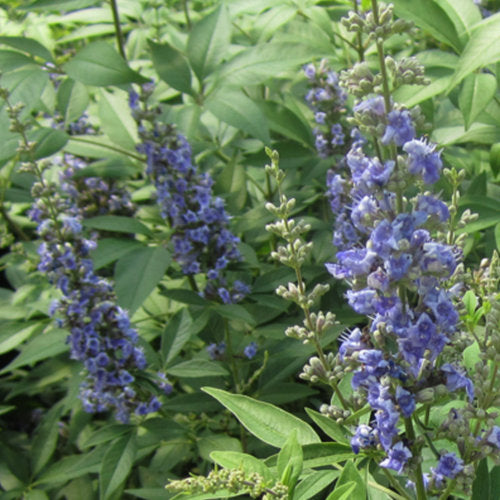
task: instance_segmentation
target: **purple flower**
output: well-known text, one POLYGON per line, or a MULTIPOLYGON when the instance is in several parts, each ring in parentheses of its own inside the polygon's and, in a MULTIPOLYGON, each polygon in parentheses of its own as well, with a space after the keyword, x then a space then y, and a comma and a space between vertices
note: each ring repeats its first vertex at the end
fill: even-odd
POLYGON ((413 395, 408 391, 404 389, 399 385, 396 390, 396 400, 401 410, 402 415, 407 418, 411 416, 414 411, 416 407, 415 399, 413 395))
POLYGON ((351 446, 355 454, 359 453, 360 449, 364 449, 369 448, 376 446, 378 441, 377 436, 377 431, 369 426, 364 424, 358 426, 355 434, 351 439, 351 446))
POLYGON ((445 373, 446 379, 446 385, 447 389, 451 392, 455 392, 459 389, 465 388, 468 398, 471 403, 474 398, 474 386, 470 378, 465 376, 465 370, 457 368, 450 364, 447 363, 441 366, 441 371, 445 373))
POLYGON ((381 467, 393 469, 400 474, 402 473, 405 466, 408 461, 412 456, 411 451, 400 441, 390 449, 388 453, 388 457, 379 464, 381 467))
POLYGON ((450 452, 440 457, 437 468, 431 468, 432 473, 438 477, 443 476, 450 479, 454 479, 463 469, 464 461, 453 453, 450 452))
POLYGON ((424 140, 417 140, 415 139, 404 144, 403 150, 408 153, 408 168, 410 173, 417 175, 422 173, 424 182, 428 184, 434 183, 439 179, 442 166, 442 161, 440 157, 440 152, 435 151, 436 147, 435 145, 431 146, 424 140))
POLYGON ((213 343, 209 344, 206 348, 207 351, 209 355, 212 360, 217 360, 221 359, 224 355, 225 354, 226 346, 225 342, 220 342, 219 344, 213 343))
POLYGON ((387 115, 388 123, 385 132, 381 140, 382 144, 387 145, 391 142, 394 142, 397 146, 401 146, 415 138, 415 129, 412 122, 411 116, 408 110, 400 110, 394 109, 387 115))
POLYGON ((251 343, 247 345, 244 349, 244 354, 248 359, 252 359, 256 355, 258 350, 258 346, 256 342, 251 342, 251 343))

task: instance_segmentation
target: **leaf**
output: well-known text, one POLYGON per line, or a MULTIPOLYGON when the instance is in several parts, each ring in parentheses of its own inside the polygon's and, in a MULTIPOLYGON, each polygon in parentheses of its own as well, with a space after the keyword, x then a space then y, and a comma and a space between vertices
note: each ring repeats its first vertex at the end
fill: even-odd
POLYGON ((175 358, 192 335, 196 334, 198 332, 192 332, 191 329, 193 322, 191 316, 186 308, 184 308, 174 315, 168 322, 162 334, 161 341, 161 352, 164 359, 168 362, 175 358))
POLYGON ((107 231, 124 233, 141 234, 148 236, 152 235, 150 229, 138 220, 124 216, 105 215, 91 218, 84 220, 83 225, 90 228, 107 231))
POLYGON ((134 428, 133 426, 125 424, 112 424, 98 429, 94 432, 88 436, 84 436, 84 438, 79 442, 79 446, 84 449, 102 444, 116 439, 126 433, 130 433, 134 428))
POLYGON ((297 430, 297 439, 300 444, 319 443, 320 439, 313 429, 305 422, 293 415, 268 403, 261 402, 253 399, 247 396, 232 394, 219 389, 206 387, 201 389, 209 394, 217 400, 234 414, 245 428, 251 433, 264 442, 273 446, 280 448, 284 445, 290 433, 295 429, 297 430))
POLYGON ((261 44, 244 50, 224 64, 220 65, 213 77, 222 82, 227 86, 229 84, 241 86, 250 84, 258 85, 269 79, 274 78, 279 74, 283 72, 296 69, 305 62, 310 61, 311 55, 309 49, 298 43, 297 44, 282 42, 269 42, 271 43, 261 44))
POLYGON ((133 250, 143 247, 143 244, 135 240, 128 239, 108 238, 103 238, 98 240, 98 245, 96 249, 90 253, 94 264, 94 270, 100 269, 117 260, 133 250))
POLYGON ((333 497, 338 499, 343 498, 357 498, 362 499, 366 498, 366 487, 364 482, 358 470, 352 461, 347 461, 341 474, 336 484, 336 490, 340 486, 346 484, 350 484, 352 481, 355 485, 352 496, 333 497))
POLYGON ((206 436, 202 436, 197 442, 197 447, 199 455, 203 460, 210 460, 210 454, 214 452, 242 452, 242 447, 240 442, 238 439, 228 436, 225 434, 211 434, 206 436))
POLYGON ((479 68, 500 61, 500 12, 494 15, 485 19, 476 25, 473 30, 469 41, 463 50, 450 84, 448 88, 448 92, 450 91, 467 76, 479 68))
POLYGON ((47 48, 37 41, 31 38, 26 37, 6 36, 0 36, 0 44, 4 44, 17 49, 30 55, 39 57, 47 61, 53 61, 52 55, 47 48))
POLYGON ((221 193, 223 194, 227 209, 229 213, 235 213, 241 210, 244 206, 247 198, 246 179, 245 167, 240 162, 231 162, 225 166, 217 178, 214 188, 216 194, 221 193))
POLYGON ((67 78, 61 83, 57 92, 57 108, 63 117, 66 125, 79 119, 86 109, 89 102, 89 97, 87 89, 85 85, 70 78, 67 78))
POLYGON ((69 138, 69 137, 65 132, 50 128, 40 128, 29 134, 29 139, 36 143, 34 154, 37 160, 51 156, 62 149, 66 144, 69 138))
POLYGON ((302 480, 297 486, 294 492, 294 500, 308 500, 334 481, 339 475, 339 471, 325 470, 321 470, 312 473, 302 480))
POLYGON ((40 332, 44 327, 44 325, 37 322, 32 322, 28 323, 22 322, 15 322, 17 323, 3 324, 0 334, 0 354, 3 354, 16 348, 35 333, 40 332))
POLYGON ((497 250, 499 253, 500 251, 500 222, 495 226, 494 233, 497 250))
POLYGON ((162 294, 166 296, 177 302, 194 305, 204 306, 209 304, 208 301, 196 293, 190 290, 182 289, 166 289, 162 289, 162 294))
POLYGON ((137 125, 131 114, 128 104, 128 98, 126 92, 114 91, 114 94, 101 89, 98 110, 99 116, 103 132, 116 144, 129 151, 136 151, 136 145, 139 141, 137 133, 137 125))
POLYGON ((474 121, 477 116, 482 112, 495 95, 497 88, 497 83, 494 75, 483 73, 474 73, 465 78, 462 88, 459 95, 459 107, 464 117, 465 125, 466 131, 474 121))
POLYGON ((98 160, 78 170, 73 174, 73 178, 100 177, 107 179, 125 179, 137 174, 137 169, 132 162, 121 158, 112 158, 105 160, 98 160))
MULTIPOLYGON (((490 498, 490 476, 489 478, 487 459, 485 458, 480 461, 476 470, 475 477, 474 481, 472 485, 472 491, 471 500, 482 500, 490 498)), ((496 494, 499 492, 493 492, 496 494)))
POLYGON ((290 495, 292 495, 296 484, 302 472, 303 464, 303 454, 302 449, 297 440, 296 432, 294 429, 289 436, 283 447, 278 455, 277 462, 277 470, 280 481, 289 488, 290 495))
POLYGON ((1 75, 1 85, 9 90, 9 102, 14 105, 20 103, 24 103, 23 113, 28 113, 39 105, 41 96, 46 85, 49 84, 49 77, 47 73, 37 68, 27 68, 1 75))
POLYGON ((2 68, 2 72, 8 72, 19 68, 24 66, 35 65, 34 61, 29 57, 21 53, 15 51, 7 50, 0 50, 0 67, 2 68))
POLYGON ((113 443, 107 451, 103 458, 100 473, 100 486, 101 498, 105 500, 111 497, 126 479, 130 473, 136 454, 136 437, 134 433, 119 439, 113 443))
POLYGON ((205 101, 205 107, 218 118, 222 121, 266 143, 270 143, 270 138, 267 120, 257 104, 242 92, 235 90, 226 89, 213 94, 205 101))
POLYGON ((257 473, 262 476, 265 480, 269 480, 273 479, 273 475, 270 469, 259 459, 251 455, 244 453, 233 451, 213 451, 210 456, 212 460, 220 466, 227 469, 242 469, 247 474, 257 473))
POLYGON ((30 452, 30 457, 33 474, 37 475, 44 466, 45 466, 55 450, 57 443, 60 428, 59 425, 63 407, 59 404, 49 410, 43 418, 36 430, 33 439, 30 452))
POLYGON ((222 305, 216 305, 212 307, 215 312, 224 318, 231 320, 242 321, 247 323, 250 325, 255 325, 256 321, 252 315, 242 306, 237 304, 226 304, 222 305))
POLYGON ((193 90, 191 84, 191 70, 189 65, 183 54, 173 47, 168 44, 160 45, 148 40, 148 42, 151 52, 153 64, 157 73, 160 78, 173 88, 182 92, 193 95, 193 90))
POLYGON ((88 85, 101 86, 126 84, 127 83, 146 83, 148 80, 136 72, 132 70, 114 48, 106 42, 98 41, 89 44, 79 51, 74 58, 63 66, 64 71, 73 79, 88 85))
POLYGON ((115 289, 119 305, 124 308, 129 310, 131 316, 137 310, 162 279, 171 261, 170 255, 163 247, 146 247, 131 251, 117 261, 115 268, 115 289))
POLYGON ((222 4, 217 9, 197 23, 193 28, 189 36, 187 46, 187 54, 192 67, 201 82, 214 68, 215 68, 225 55, 230 42, 231 32, 231 23, 226 6, 222 4))
POLYGON ((350 500, 353 498, 366 498, 366 496, 362 497, 357 497, 353 495, 354 491, 355 491, 357 486, 355 482, 350 481, 346 483, 341 485, 336 485, 334 490, 325 500, 350 500))
POLYGON ((182 362, 172 367, 166 369, 167 373, 176 377, 183 378, 198 378, 211 377, 226 376, 230 373, 218 362, 199 359, 194 359, 188 361, 182 362))
POLYGON ((30 489, 27 493, 23 495, 23 500, 49 500, 49 498, 46 492, 42 490, 34 489, 30 489))
POLYGON ((346 444, 350 441, 346 437, 350 434, 342 426, 338 424, 333 420, 312 409, 306 408, 306 412, 311 419, 320 427, 322 431, 335 441, 341 443, 346 444))
POLYGON ((463 47, 471 36, 472 27, 482 19, 480 11, 477 6, 468 0, 434 0, 435 3, 440 6, 442 10, 446 13, 448 17, 452 22, 463 47))
POLYGON ((491 470, 489 475, 490 489, 490 493, 489 500, 497 500, 498 493, 500 486, 500 466, 496 465, 491 470))
POLYGON ((43 333, 27 343, 23 347, 19 355, 8 365, 0 372, 2 374, 26 365, 31 365, 37 362, 57 355, 68 350, 68 346, 65 341, 68 335, 67 331, 59 329, 53 329, 46 333, 43 333))
POLYGON ((491 168, 492 171, 495 176, 500 172, 500 144, 493 144, 491 148, 490 153, 489 160, 491 168))
POLYGON ((488 125, 484 125, 476 122, 471 125, 468 131, 465 131, 464 126, 455 126, 439 128, 434 130, 431 137, 432 140, 437 143, 445 146, 453 144, 457 144, 467 142, 475 142, 481 144, 492 144, 500 141, 500 127, 488 125))
POLYGON ((474 313, 476 309, 477 305, 477 299, 473 291, 472 290, 468 290, 464 295, 462 300, 465 307, 468 315, 472 316, 474 313))

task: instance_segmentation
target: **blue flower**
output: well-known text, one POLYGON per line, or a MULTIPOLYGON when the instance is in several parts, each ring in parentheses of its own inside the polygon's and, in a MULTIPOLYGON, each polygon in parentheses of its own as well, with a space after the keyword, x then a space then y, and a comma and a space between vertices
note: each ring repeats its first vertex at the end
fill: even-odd
POLYGON ((460 458, 455 455, 456 454, 451 452, 441 456, 439 460, 438 464, 436 468, 430 468, 433 475, 438 477, 442 476, 450 479, 454 479, 463 469, 464 461, 460 458))
POLYGON ((458 390, 464 388, 471 403, 474 398, 474 387, 472 382, 469 378, 465 376, 465 370, 457 368, 450 364, 447 363, 441 366, 441 371, 445 373, 446 379, 446 387, 450 392, 454 392, 458 390))
POLYGON ((378 433, 376 429, 374 429, 367 425, 362 424, 357 427, 356 433, 351 439, 351 446, 354 453, 358 454, 361 449, 363 449, 375 447, 378 441, 378 433))
POLYGON ((442 161, 440 157, 440 152, 435 152, 436 146, 434 145, 430 146, 426 141, 421 139, 419 140, 414 139, 403 145, 403 150, 408 153, 408 168, 409 172, 415 175, 422 174, 424 182, 428 184, 433 184, 439 179, 442 166, 442 161))
POLYGON ((252 359, 256 355, 258 350, 258 346, 256 342, 251 342, 251 343, 247 345, 244 349, 244 354, 248 359, 252 359))
POLYGON ((415 128, 414 128, 411 116, 408 110, 400 110, 394 109, 387 115, 388 123, 384 134, 381 140, 382 144, 387 145, 391 142, 394 142, 397 146, 401 146, 415 138, 415 128))
POLYGON ((400 474, 402 473, 405 466, 408 461, 412 456, 411 451, 400 441, 390 449, 388 453, 388 457, 379 464, 381 467, 393 469, 400 474))

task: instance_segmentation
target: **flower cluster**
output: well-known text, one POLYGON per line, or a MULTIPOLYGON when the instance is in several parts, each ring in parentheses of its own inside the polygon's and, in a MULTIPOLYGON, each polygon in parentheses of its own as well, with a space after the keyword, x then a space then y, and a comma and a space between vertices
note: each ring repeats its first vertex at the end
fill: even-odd
MULTIPOLYGON (((201 173, 193 163, 191 149, 186 139, 175 131, 173 126, 157 123, 148 111, 140 107, 141 99, 137 93, 131 92, 129 102, 133 113, 139 124, 139 133, 142 143, 137 146, 138 151, 146 155, 147 161, 147 173, 153 178, 162 217, 168 222, 173 231, 172 242, 174 259, 181 267, 184 274, 189 275, 205 273, 207 282, 202 294, 207 298, 228 304, 241 301, 250 290, 247 285, 237 279, 230 287, 224 274, 227 267, 241 258, 237 247, 239 240, 229 229, 229 217, 225 210, 223 199, 214 196, 212 191, 213 181, 209 173, 201 173)), ((145 88, 145 95, 152 90, 145 88)))
MULTIPOLYGON (((443 164, 436 146, 417 136, 416 113, 394 104, 388 95, 381 96, 369 94, 355 105, 352 123, 365 134, 373 136, 373 143, 355 141, 344 159, 350 177, 331 172, 327 179, 332 209, 338 213, 334 235, 334 243, 338 249, 335 263, 327 264, 327 269, 335 278, 345 280, 351 285, 346 294, 350 306, 358 313, 370 317, 370 324, 362 329, 356 328, 344 336, 337 361, 353 370, 352 387, 371 407, 374 420, 358 427, 351 441, 353 451, 377 447, 383 449, 387 456, 379 465, 403 473, 414 455, 413 444, 412 416, 424 391, 464 391, 469 402, 474 400, 474 387, 465 370, 458 365, 452 351, 447 356, 445 349, 459 332, 459 316, 453 300, 460 290, 460 282, 452 286, 461 258, 461 248, 452 241, 441 241, 451 216, 448 206, 429 192, 409 198, 404 197, 411 186, 431 185, 439 180, 443 164), (406 433, 401 434, 400 423, 403 419, 406 433)), ((433 489, 442 489, 445 485, 445 478, 454 479, 463 471, 463 460, 452 453, 445 453, 426 479, 433 489)))
POLYGON ((314 129, 315 143, 317 151, 320 157, 325 158, 330 157, 337 148, 345 144, 345 137, 342 126, 339 122, 341 115, 345 110, 344 105, 347 98, 347 94, 339 85, 339 79, 337 73, 329 69, 326 60, 322 60, 318 67, 311 63, 304 67, 304 72, 309 81, 310 89, 306 96, 306 101, 313 111, 315 120, 317 125, 314 129))
MULTIPOLYGON (((39 248, 40 262, 38 268, 61 293, 61 298, 54 301, 51 306, 50 315, 57 315, 59 326, 70 331, 67 342, 70 346, 71 358, 82 362, 87 372, 79 393, 85 410, 92 413, 113 409, 119 422, 127 422, 132 412, 141 415, 157 411, 161 406, 157 398, 137 387, 134 374, 146 368, 146 361, 143 351, 138 345, 138 334, 131 326, 128 313, 116 304, 116 297, 110 283, 97 275, 94 271, 90 253, 96 246, 95 240, 86 238, 83 233, 79 209, 65 197, 60 197, 55 186, 44 183, 35 183, 32 192, 35 202, 30 212, 31 219, 38 223, 38 233, 43 241, 39 248)), ((159 386, 166 394, 172 389, 165 377, 160 376, 159 386)))

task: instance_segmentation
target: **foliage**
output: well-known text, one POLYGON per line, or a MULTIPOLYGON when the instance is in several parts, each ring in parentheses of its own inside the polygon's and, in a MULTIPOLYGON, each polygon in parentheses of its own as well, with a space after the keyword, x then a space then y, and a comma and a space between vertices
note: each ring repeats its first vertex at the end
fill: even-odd
POLYGON ((500 423, 498 393, 500 208, 499 1, 393 0, 393 9, 375 1, 269 0, 167 0, 18 0, 0 3, 0 139, 1 286, 0 291, 0 395, 0 499, 228 498, 233 497, 308 499, 495 498, 499 474, 500 423), (415 311, 405 331, 426 326, 427 344, 418 347, 388 311, 394 306, 415 311), (394 234, 404 214, 416 221, 415 232, 394 234), (384 217, 391 230, 380 236, 384 217))

